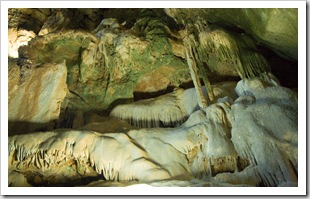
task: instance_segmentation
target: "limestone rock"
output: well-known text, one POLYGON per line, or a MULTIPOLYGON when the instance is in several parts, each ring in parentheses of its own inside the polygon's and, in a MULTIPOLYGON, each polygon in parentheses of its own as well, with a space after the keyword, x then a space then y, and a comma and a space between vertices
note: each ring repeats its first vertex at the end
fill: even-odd
POLYGON ((27 45, 29 41, 35 37, 36 37, 36 35, 33 31, 21 30, 23 29, 18 30, 15 28, 10 28, 8 33, 9 37, 9 43, 8 56, 13 58, 17 58, 19 57, 18 50, 20 46, 27 45))
MULTIPOLYGON (((102 135, 95 132, 87 131, 59 131, 13 136, 10 137, 9 144, 9 151, 10 163, 9 168, 14 168, 24 173, 31 169, 32 171, 45 173, 51 176, 55 175, 54 171, 57 167, 57 175, 61 174, 74 179, 80 167, 90 165, 108 181, 127 181, 138 180, 141 182, 151 182, 155 180, 162 180, 177 177, 184 180, 192 179, 192 175, 199 175, 204 172, 208 173, 211 172, 210 167, 199 167, 201 159, 210 157, 214 161, 227 155, 233 155, 222 148, 222 150, 214 150, 213 144, 208 145, 208 137, 213 135, 217 137, 221 135, 212 130, 207 131, 208 123, 203 123, 190 128, 180 129, 150 129, 132 130, 127 133, 111 133, 102 135), (36 138, 36 143, 31 143, 26 141, 26 136, 29 139, 36 138), (73 168, 72 172, 67 170, 69 165, 73 168), (76 165, 74 168, 70 165, 76 165)), ((93 176, 92 172, 82 173, 82 177, 93 176)), ((218 167, 216 171, 221 172, 226 171, 225 167, 218 167)), ((49 179, 45 175, 43 179, 49 179)))
POLYGON ((157 19, 152 20, 149 18, 142 18, 136 22, 134 26, 128 31, 114 20, 105 19, 99 27, 105 27, 96 33, 97 37, 100 37, 100 44, 105 59, 106 65, 109 69, 109 77, 110 82, 106 91, 106 98, 104 102, 104 106, 108 106, 119 99, 133 99, 133 92, 157 92, 165 89, 169 86, 177 86, 184 82, 188 81, 190 78, 187 72, 187 66, 180 60, 174 57, 172 52, 171 45, 166 37, 165 32, 167 28, 157 19), (148 80, 155 81, 159 80, 156 85, 144 84, 148 80), (158 77, 155 77, 155 72, 158 77))
MULTIPOLYGON (((263 76, 250 79, 245 79, 241 81, 239 81, 235 89, 237 95, 240 96, 246 95, 249 96, 253 96, 258 92, 260 92, 265 89, 269 87, 278 86, 280 86, 280 84, 276 77, 274 76, 270 73, 264 75, 263 76)), ((272 96, 275 97, 277 96, 272 96)))
POLYGON ((273 53, 270 49, 297 64, 297 9, 99 9, 15 9, 9 9, 9 37, 8 90, 9 126, 8 151, 9 159, 8 186, 207 186, 298 186, 298 164, 300 156, 298 152, 298 100, 296 92, 281 86, 277 78, 270 72, 269 61, 276 57, 278 67, 272 66, 270 70, 285 68, 285 60, 273 53), (196 82, 204 82, 200 94, 207 99, 208 107, 199 108, 196 92, 192 85, 186 53, 190 49, 192 59, 196 64, 200 74, 196 82), (207 98, 210 90, 215 97, 207 98))
POLYGON ((66 30, 59 33, 52 33, 45 35, 41 37, 37 37, 29 42, 29 46, 24 46, 20 48, 20 58, 26 58, 30 60, 35 64, 47 63, 51 62, 53 63, 61 61, 65 59, 68 66, 71 66, 78 63, 78 59, 80 51, 80 49, 87 48, 90 42, 94 42, 95 44, 97 40, 95 36, 90 33, 83 31, 70 30, 66 30))
POLYGON ((86 9, 72 9, 68 8, 64 9, 65 8, 57 9, 59 8, 55 8, 51 10, 51 13, 44 22, 42 26, 38 35, 44 35, 49 33, 52 32, 70 29, 83 29, 91 31, 92 30, 99 24, 103 17, 103 9, 98 8, 86 9))
POLYGON ((100 22, 103 18, 103 11, 106 9, 98 8, 79 8, 75 9, 67 8, 11 8, 8 10, 9 16, 8 15, 9 23, 9 28, 26 29, 24 30, 32 31, 37 34, 42 35, 50 32, 59 30, 64 29, 76 29, 93 30, 100 22))
POLYGON ((223 26, 233 30, 242 30, 252 35, 259 41, 270 47, 278 53, 290 58, 297 60, 298 46, 298 25, 297 9, 293 8, 262 8, 254 9, 248 8, 226 9, 218 9, 214 8, 204 9, 186 9, 168 8, 164 10, 168 15, 176 19, 177 22, 184 23, 191 18, 197 18, 201 17, 207 19, 209 22, 223 26))
POLYGON ((165 35, 159 35, 154 32, 157 28, 156 24, 160 24, 159 31, 165 32, 167 28, 157 20, 153 21, 149 19, 140 21, 135 27, 135 31, 140 31, 138 38, 133 30, 126 29, 114 19, 104 19, 93 32, 97 36, 83 31, 65 30, 58 33, 50 33, 32 40, 28 47, 21 48, 21 57, 29 59, 34 63, 56 62, 65 59, 67 64, 67 69, 68 73, 67 80, 68 86, 74 95, 68 106, 75 108, 79 105, 83 110, 100 109, 107 109, 119 99, 132 99, 135 89, 143 77, 151 76, 158 70, 162 75, 161 79, 166 83, 156 87, 147 88, 142 91, 147 92, 159 91, 168 87, 166 86, 177 86, 182 83, 190 80, 186 64, 173 56, 171 45, 165 35), (149 24, 146 29, 138 29, 144 23, 149 24), (80 101, 76 107, 75 101, 80 101), (143 39, 147 34, 148 40, 143 39))
POLYGON ((16 59, 9 59, 8 72, 8 102, 10 103, 11 98, 18 87, 18 86, 20 83, 21 70, 18 64, 18 60, 16 59))
MULTIPOLYGON (((86 57, 91 64, 93 63, 91 57, 86 56, 86 52, 95 52, 98 40, 94 35, 88 32, 82 31, 66 30, 59 33, 50 33, 41 37, 38 37, 31 41, 28 46, 26 46, 20 49, 21 57, 30 60, 33 64, 52 63, 56 63, 63 60, 66 60, 66 68, 67 74, 66 81, 68 85, 69 90, 73 91, 72 96, 73 99, 69 102, 74 102, 81 99, 82 93, 80 93, 80 90, 87 88, 91 89, 95 86, 100 86, 98 85, 103 84, 100 89, 105 86, 106 82, 93 82, 101 77, 104 80, 108 79, 106 73, 102 72, 105 68, 98 67, 96 71, 93 66, 89 66, 89 71, 93 72, 91 77, 89 76, 89 72, 85 71, 83 67, 82 57, 86 57), (85 81, 88 81, 86 85, 85 81)), ((81 108, 82 108, 83 104, 79 101, 81 108)), ((86 94, 88 94, 89 90, 85 90, 86 94)), ((82 100, 86 101, 82 98, 82 100)))
POLYGON ((46 8, 33 8, 35 9, 29 8, 12 8, 8 9, 8 16, 9 28, 14 28, 18 30, 21 29, 23 30, 32 31, 36 34, 40 31, 41 27, 52 12, 52 9, 46 8))
MULTIPOLYGON (((297 183, 298 170, 297 155, 298 146, 297 97, 295 92, 280 86, 256 87, 252 85, 266 85, 270 81, 254 79, 247 82, 248 88, 246 94, 239 97, 231 107, 234 117, 231 121, 232 129, 232 140, 236 149, 241 156, 249 159, 256 176, 261 179, 263 184, 267 186, 278 186, 284 183, 297 183)), ((237 87, 243 83, 242 80, 237 87)))
POLYGON ((189 113, 185 112, 187 111, 182 103, 182 98, 184 91, 183 89, 178 89, 173 92, 159 97, 143 100, 138 101, 131 104, 118 105, 111 111, 110 115, 127 121, 134 126, 141 127, 171 127, 178 126, 184 122, 187 118, 189 113))
POLYGON ((9 173, 9 179, 8 186, 11 187, 33 187, 27 182, 27 178, 22 174, 18 172, 10 170, 9 173))
POLYGON ((55 126, 54 122, 59 118, 61 104, 67 92, 66 75, 67 75, 65 62, 57 64, 45 64, 37 68, 29 69, 31 70, 29 76, 20 84, 14 84, 15 90, 10 92, 8 109, 9 115, 9 133, 16 134, 24 132, 32 132, 44 129, 51 129, 55 126))
POLYGON ((249 37, 245 35, 236 35, 233 33, 220 28, 211 26, 209 31, 203 31, 199 33, 199 41, 200 45, 198 50, 200 50, 202 55, 199 57, 205 58, 205 62, 206 62, 211 74, 215 74, 221 76, 239 76, 242 78, 252 78, 266 72, 270 71, 268 62, 266 60, 255 48, 255 42, 249 37))
POLYGON ((184 77, 180 76, 183 74, 178 74, 177 76, 174 74, 178 73, 178 69, 176 67, 172 66, 164 66, 157 69, 155 70, 150 72, 141 78, 137 84, 135 90, 136 93, 149 93, 162 91, 166 89, 170 86, 174 86, 178 85, 183 82, 186 82, 191 80, 186 72, 183 76, 184 77))
POLYGON ((99 8, 79 8, 75 13, 75 15, 78 20, 77 24, 79 28, 84 28, 88 30, 92 30, 96 28, 102 19, 105 18, 104 14, 104 10, 106 10, 107 9, 99 8))
MULTIPOLYGON (((111 112, 110 116, 116 117, 127 121, 134 126, 141 127, 174 127, 179 126, 193 113, 199 109, 197 98, 197 94, 194 88, 189 89, 176 89, 172 92, 158 97, 148 99, 140 100, 130 104, 125 104, 116 106, 111 112)), ((212 89, 215 95, 215 100, 211 103, 215 103, 218 101, 223 101, 222 98, 226 97, 233 100, 237 97, 234 90, 236 83, 232 82, 223 82, 212 86, 212 89)), ((205 87, 203 87, 203 95, 207 97, 207 91, 205 87)))
MULTIPOLYGON (((205 116, 201 115, 201 111, 193 114, 186 125, 175 128, 162 128, 134 129, 121 133, 107 133, 101 134, 86 130, 87 126, 83 127, 84 131, 70 130, 62 130, 19 135, 9 137, 9 168, 25 173, 29 170, 43 173, 42 179, 48 180, 49 185, 60 183, 67 184, 60 179, 51 182, 51 176, 56 175, 52 172, 58 167, 58 172, 71 179, 82 179, 92 176, 102 175, 106 181, 120 181, 120 185, 127 181, 131 184, 136 181, 140 183, 151 183, 155 181, 169 182, 173 184, 175 179, 186 181, 197 179, 210 183, 204 184, 200 180, 199 184, 207 186, 219 185, 224 186, 276 186, 297 185, 297 114, 296 110, 297 102, 293 92, 280 86, 269 86, 250 95, 243 95, 234 101, 226 100, 212 104, 205 111, 205 116), (199 118, 196 124, 192 123, 194 117, 199 118), (285 100, 280 101, 276 100, 279 95, 285 100), (32 143, 27 140, 35 138, 36 142, 32 143), (247 101, 248 97, 257 101, 247 101), (71 169, 67 169, 69 164, 71 169)), ((75 184, 81 185, 81 181, 75 184)))
POLYGON ((41 36, 49 33, 52 32, 66 28, 67 28, 70 22, 71 21, 69 16, 65 16, 67 15, 67 10, 61 10, 54 12, 52 15, 47 18, 38 34, 39 35, 41 36))
POLYGON ((171 42, 172 47, 172 51, 174 55, 183 59, 186 59, 186 55, 185 53, 186 51, 185 47, 182 42, 176 40, 170 39, 169 40, 170 44, 171 42))

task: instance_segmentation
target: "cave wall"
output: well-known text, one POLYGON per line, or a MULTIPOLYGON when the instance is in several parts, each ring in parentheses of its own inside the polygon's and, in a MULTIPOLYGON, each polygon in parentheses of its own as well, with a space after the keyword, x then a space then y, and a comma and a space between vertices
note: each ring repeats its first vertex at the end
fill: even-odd
POLYGON ((89 115, 107 116, 115 106, 170 93, 179 88, 185 89, 194 87, 187 63, 186 52, 189 47, 195 50, 193 54, 197 63, 205 71, 200 71, 200 82, 204 84, 203 78, 207 77, 212 84, 224 81, 232 81, 259 76, 262 74, 272 72, 282 85, 297 90, 297 9, 176 9, 172 8, 160 9, 83 9, 54 9, 19 9, 9 9, 9 127, 9 132, 15 134, 37 130, 59 128, 70 128, 79 121, 86 121, 89 115), (45 99, 50 109, 26 107, 17 112, 17 104, 28 102, 38 101, 42 92, 52 92, 53 88, 47 88, 51 81, 55 84, 54 90, 62 90, 57 97, 49 96, 45 99), (49 81, 51 75, 45 76, 49 73, 56 74, 55 66, 65 66, 61 76, 49 81), (37 78, 46 80, 36 84, 37 78), (38 128, 32 129, 33 124, 38 124, 38 128), (21 91, 26 92, 25 96, 21 96, 21 91), (38 91, 28 90, 36 87, 38 91), (24 124, 20 127, 14 127, 18 124, 24 124), (38 110, 44 112, 39 114, 38 110))
MULTIPOLYGON (((292 87, 297 87, 291 71, 295 71, 296 61, 287 61, 276 55, 280 52, 288 57, 295 59, 296 49, 296 35, 297 27, 284 25, 283 17, 291 23, 295 23, 295 10, 263 9, 153 9, 9 9, 9 59, 25 60, 33 66, 37 67, 46 63, 59 64, 65 60, 67 73, 66 80, 68 91, 65 98, 61 102, 61 110, 54 127, 70 127, 78 111, 83 113, 94 112, 105 115, 117 105, 123 103, 129 103, 139 99, 154 97, 170 92, 177 87, 188 88, 193 86, 186 60, 186 46, 183 40, 187 35, 192 34, 190 45, 197 50, 196 60, 206 71, 200 75, 209 78, 212 83, 228 80, 238 80, 239 78, 252 77, 271 70, 281 78, 280 82, 292 87), (283 67, 279 68, 280 63, 286 63, 283 67), (258 45, 264 45, 263 50, 258 45), (279 26, 272 26, 276 22, 279 26), (190 26, 190 32, 186 26, 190 26)), ((27 68, 26 61, 19 61, 19 68, 27 68)), ((21 79, 15 86, 22 86, 21 79)), ((22 70, 20 76, 22 77, 26 72, 22 70)), ((23 117, 10 119, 24 120, 23 117)), ((56 119, 52 116, 51 121, 56 119)))
POLYGON ((86 9, 54 8, 35 9, 9 9, 9 61, 8 66, 9 100, 9 186, 108 186, 112 181, 127 184, 139 182, 162 186, 167 182, 176 185, 183 183, 188 186, 298 186, 298 145, 297 52, 297 9, 244 9, 178 9, 174 8, 158 9, 139 8, 135 9, 86 9), (193 75, 193 64, 198 69, 197 80, 193 75), (205 99, 206 107, 201 107, 198 98, 205 99), (197 92, 199 83, 201 93, 197 92))

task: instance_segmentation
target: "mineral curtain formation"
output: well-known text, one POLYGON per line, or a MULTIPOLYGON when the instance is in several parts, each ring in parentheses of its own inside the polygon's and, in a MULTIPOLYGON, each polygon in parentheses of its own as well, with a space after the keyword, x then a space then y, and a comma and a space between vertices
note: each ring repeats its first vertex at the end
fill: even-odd
POLYGON ((297 57, 298 9, 169 9, 54 9, 9 9, 9 61, 8 66, 9 100, 9 144, 9 186, 126 186, 143 183, 154 186, 298 186, 298 140, 297 57))

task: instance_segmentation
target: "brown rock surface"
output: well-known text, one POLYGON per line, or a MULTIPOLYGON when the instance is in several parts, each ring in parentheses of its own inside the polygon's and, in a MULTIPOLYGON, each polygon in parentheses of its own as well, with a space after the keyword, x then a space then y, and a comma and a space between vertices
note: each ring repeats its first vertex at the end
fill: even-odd
POLYGON ((135 91, 136 92, 146 93, 151 92, 157 92, 166 89, 170 86, 177 86, 181 83, 183 82, 190 81, 190 78, 186 79, 186 77, 181 77, 179 78, 175 77, 176 72, 177 74, 177 69, 174 67, 168 66, 164 66, 151 72, 142 77, 136 86, 135 91))
MULTIPOLYGON (((13 87, 15 91, 11 91, 9 97, 8 111, 9 115, 9 132, 12 134, 16 134, 24 132, 32 132, 45 129, 50 129, 54 128, 55 122, 59 117, 61 104, 67 92, 66 75, 67 75, 65 62, 57 64, 45 64, 37 68, 30 69, 29 76, 20 84, 16 84, 16 79, 9 78, 9 87, 13 87)), ((16 77, 15 70, 11 70, 10 76, 16 77)))

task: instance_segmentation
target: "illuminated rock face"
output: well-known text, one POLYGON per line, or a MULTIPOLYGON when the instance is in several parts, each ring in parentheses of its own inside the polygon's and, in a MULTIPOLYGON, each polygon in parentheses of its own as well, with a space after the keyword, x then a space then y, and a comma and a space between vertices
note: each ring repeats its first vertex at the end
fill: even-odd
POLYGON ((130 29, 126 29, 115 19, 108 19, 104 19, 92 33, 78 30, 68 30, 67 28, 60 32, 51 31, 48 35, 41 33, 42 37, 38 37, 33 40, 26 46, 20 49, 21 57, 29 59, 34 63, 56 62, 63 59, 66 60, 68 73, 67 80, 69 90, 78 95, 72 95, 73 99, 67 98, 69 101, 69 108, 77 108, 73 101, 79 101, 78 107, 86 111, 94 109, 107 109, 116 101, 122 99, 132 100, 134 92, 140 92, 144 93, 160 91, 172 86, 176 87, 185 82, 191 81, 186 64, 181 60, 174 56, 171 45, 168 39, 169 35, 165 31, 170 29, 157 19, 143 18, 130 29), (157 86, 151 82, 144 86, 140 86, 146 81, 147 75, 155 79, 157 86), (154 73, 164 75, 155 78, 154 73), (146 26, 147 30, 141 29, 141 26, 146 26))
POLYGON ((35 68, 29 69, 25 69, 22 74, 18 74, 18 67, 17 65, 10 66, 17 68, 17 69, 11 69, 9 75, 9 84, 11 83, 10 80, 18 75, 23 75, 25 76, 18 81, 11 84, 15 84, 9 94, 9 100, 8 104, 9 108, 8 114, 9 124, 9 133, 22 133, 33 132, 39 130, 50 130, 54 128, 59 117, 61 105, 67 93, 66 75, 67 75, 65 62, 57 64, 44 64, 35 68))
POLYGON ((16 58, 18 58, 19 57, 18 50, 20 46, 27 45, 30 40, 35 37, 36 37, 35 33, 32 31, 22 30, 18 30, 14 28, 10 28, 9 31, 8 36, 9 34, 9 50, 8 48, 9 57, 16 58))
MULTIPOLYGON (((166 90, 190 82, 191 78, 185 60, 185 48, 183 41, 186 34, 182 27, 177 27, 177 23, 191 23, 185 19, 193 10, 171 9, 147 11, 141 9, 125 11, 121 9, 107 11, 106 15, 112 18, 103 18, 100 9, 33 9, 11 9, 10 28, 16 32, 11 34, 11 57, 18 57, 18 46, 26 44, 32 38, 28 46, 19 48, 21 58, 31 60, 32 64, 56 63, 65 59, 67 64, 67 83, 72 95, 66 97, 69 110, 81 109, 85 112, 92 110, 99 110, 111 109, 121 101, 131 102, 134 98, 134 93, 140 96, 150 94, 156 95, 167 92, 166 90), (25 15, 30 15, 32 21, 24 22, 25 15), (28 32, 22 36, 18 37, 18 33, 28 32), (117 12, 122 12, 125 16, 120 16, 117 12), (81 16, 85 16, 85 22, 81 16), (40 30, 36 27, 40 24, 40 30), (36 37, 37 33, 42 37, 36 37), (166 13, 173 17, 169 18, 166 13), (30 28, 34 29, 31 34, 30 28)), ((211 80, 219 81, 229 77, 252 77, 266 70, 269 71, 268 63, 255 46, 258 42, 249 36, 254 31, 248 31, 242 34, 214 25, 208 25, 209 16, 216 12, 212 9, 202 10, 198 9, 194 16, 199 15, 197 23, 203 23, 206 28, 196 33, 197 40, 193 47, 197 48, 198 61, 205 67, 211 80)), ((246 28, 251 28, 250 24, 254 24, 255 17, 260 10, 254 12, 254 14, 245 15, 246 10, 240 10, 240 16, 251 16, 248 20, 243 20, 239 17, 231 23, 237 27, 239 23, 246 28)), ((280 13, 276 10, 261 10, 262 14, 273 20, 280 13)), ((264 23, 260 23, 252 28, 259 31, 264 23)), ((294 11, 290 11, 291 14, 280 14, 288 18, 293 16, 294 11)), ((296 36, 294 26, 288 35, 296 36)), ((226 16, 234 10, 225 10, 226 16)), ((272 32, 272 26, 268 25, 268 32, 272 32)), ((279 34, 286 30, 284 25, 279 34)), ((291 40, 282 39, 281 42, 288 42, 291 40)), ((277 35, 278 31, 274 30, 273 35, 277 35)), ((209 20, 215 20, 216 14, 209 20)), ((273 43, 280 40, 272 39, 273 43)), ((265 43, 271 43, 268 38, 265 43)), ((291 18, 291 24, 295 21, 291 18)), ((280 47, 275 49, 285 49, 280 47)))
MULTIPOLYGON (((29 183, 33 185, 41 185, 33 180, 40 174, 46 186, 52 186, 56 184, 69 184, 75 182, 82 185, 84 180, 90 177, 97 180, 101 178, 110 181, 139 181, 139 183, 150 183, 156 180, 170 180, 175 179, 184 180, 199 179, 207 182, 220 183, 228 183, 232 186, 238 185, 249 186, 280 186, 286 184, 297 185, 297 141, 297 100, 296 93, 288 89, 257 79, 239 82, 235 90, 239 91, 246 87, 245 91, 233 102, 226 97, 209 106, 204 114, 198 113, 200 120, 191 118, 183 126, 176 128, 156 128, 131 130, 121 133, 108 133, 100 134, 93 131, 86 131, 62 130, 14 136, 9 137, 9 171, 18 171, 25 175, 29 183), (257 90, 257 85, 266 85, 257 90), (72 182, 64 180, 69 177, 72 182), (286 122, 280 124, 280 120, 286 122), (36 141, 30 143, 30 139, 36 141)), ((14 185, 15 181, 13 173, 8 182, 14 185)), ((169 107, 165 108, 169 111, 169 107)))
POLYGON ((298 153, 297 93, 281 86, 277 78, 271 72, 275 72, 267 57, 257 47, 257 42, 261 42, 282 56, 296 59, 295 35, 296 31, 294 9, 279 13, 278 9, 235 10, 197 9, 107 9, 10 9, 9 14, 9 72, 8 76, 9 156, 9 186, 125 186, 140 183, 146 183, 155 186, 298 186, 298 153), (196 63, 200 77, 206 84, 198 96, 193 86, 186 55, 192 48, 192 64, 196 63), (205 108, 200 108, 196 97, 201 95, 209 105, 205 108), (293 26, 283 26, 283 20, 276 17, 283 17, 293 26), (187 16, 198 16, 194 24, 187 16), (258 24, 254 23, 258 16, 264 17, 258 24), (205 82, 206 76, 211 81, 210 87, 205 82), (282 41, 274 39, 278 33, 282 41), (228 17, 235 14, 234 20, 228 17), (211 91, 214 96, 209 98, 211 91), (278 23, 282 25, 272 27, 278 23))

